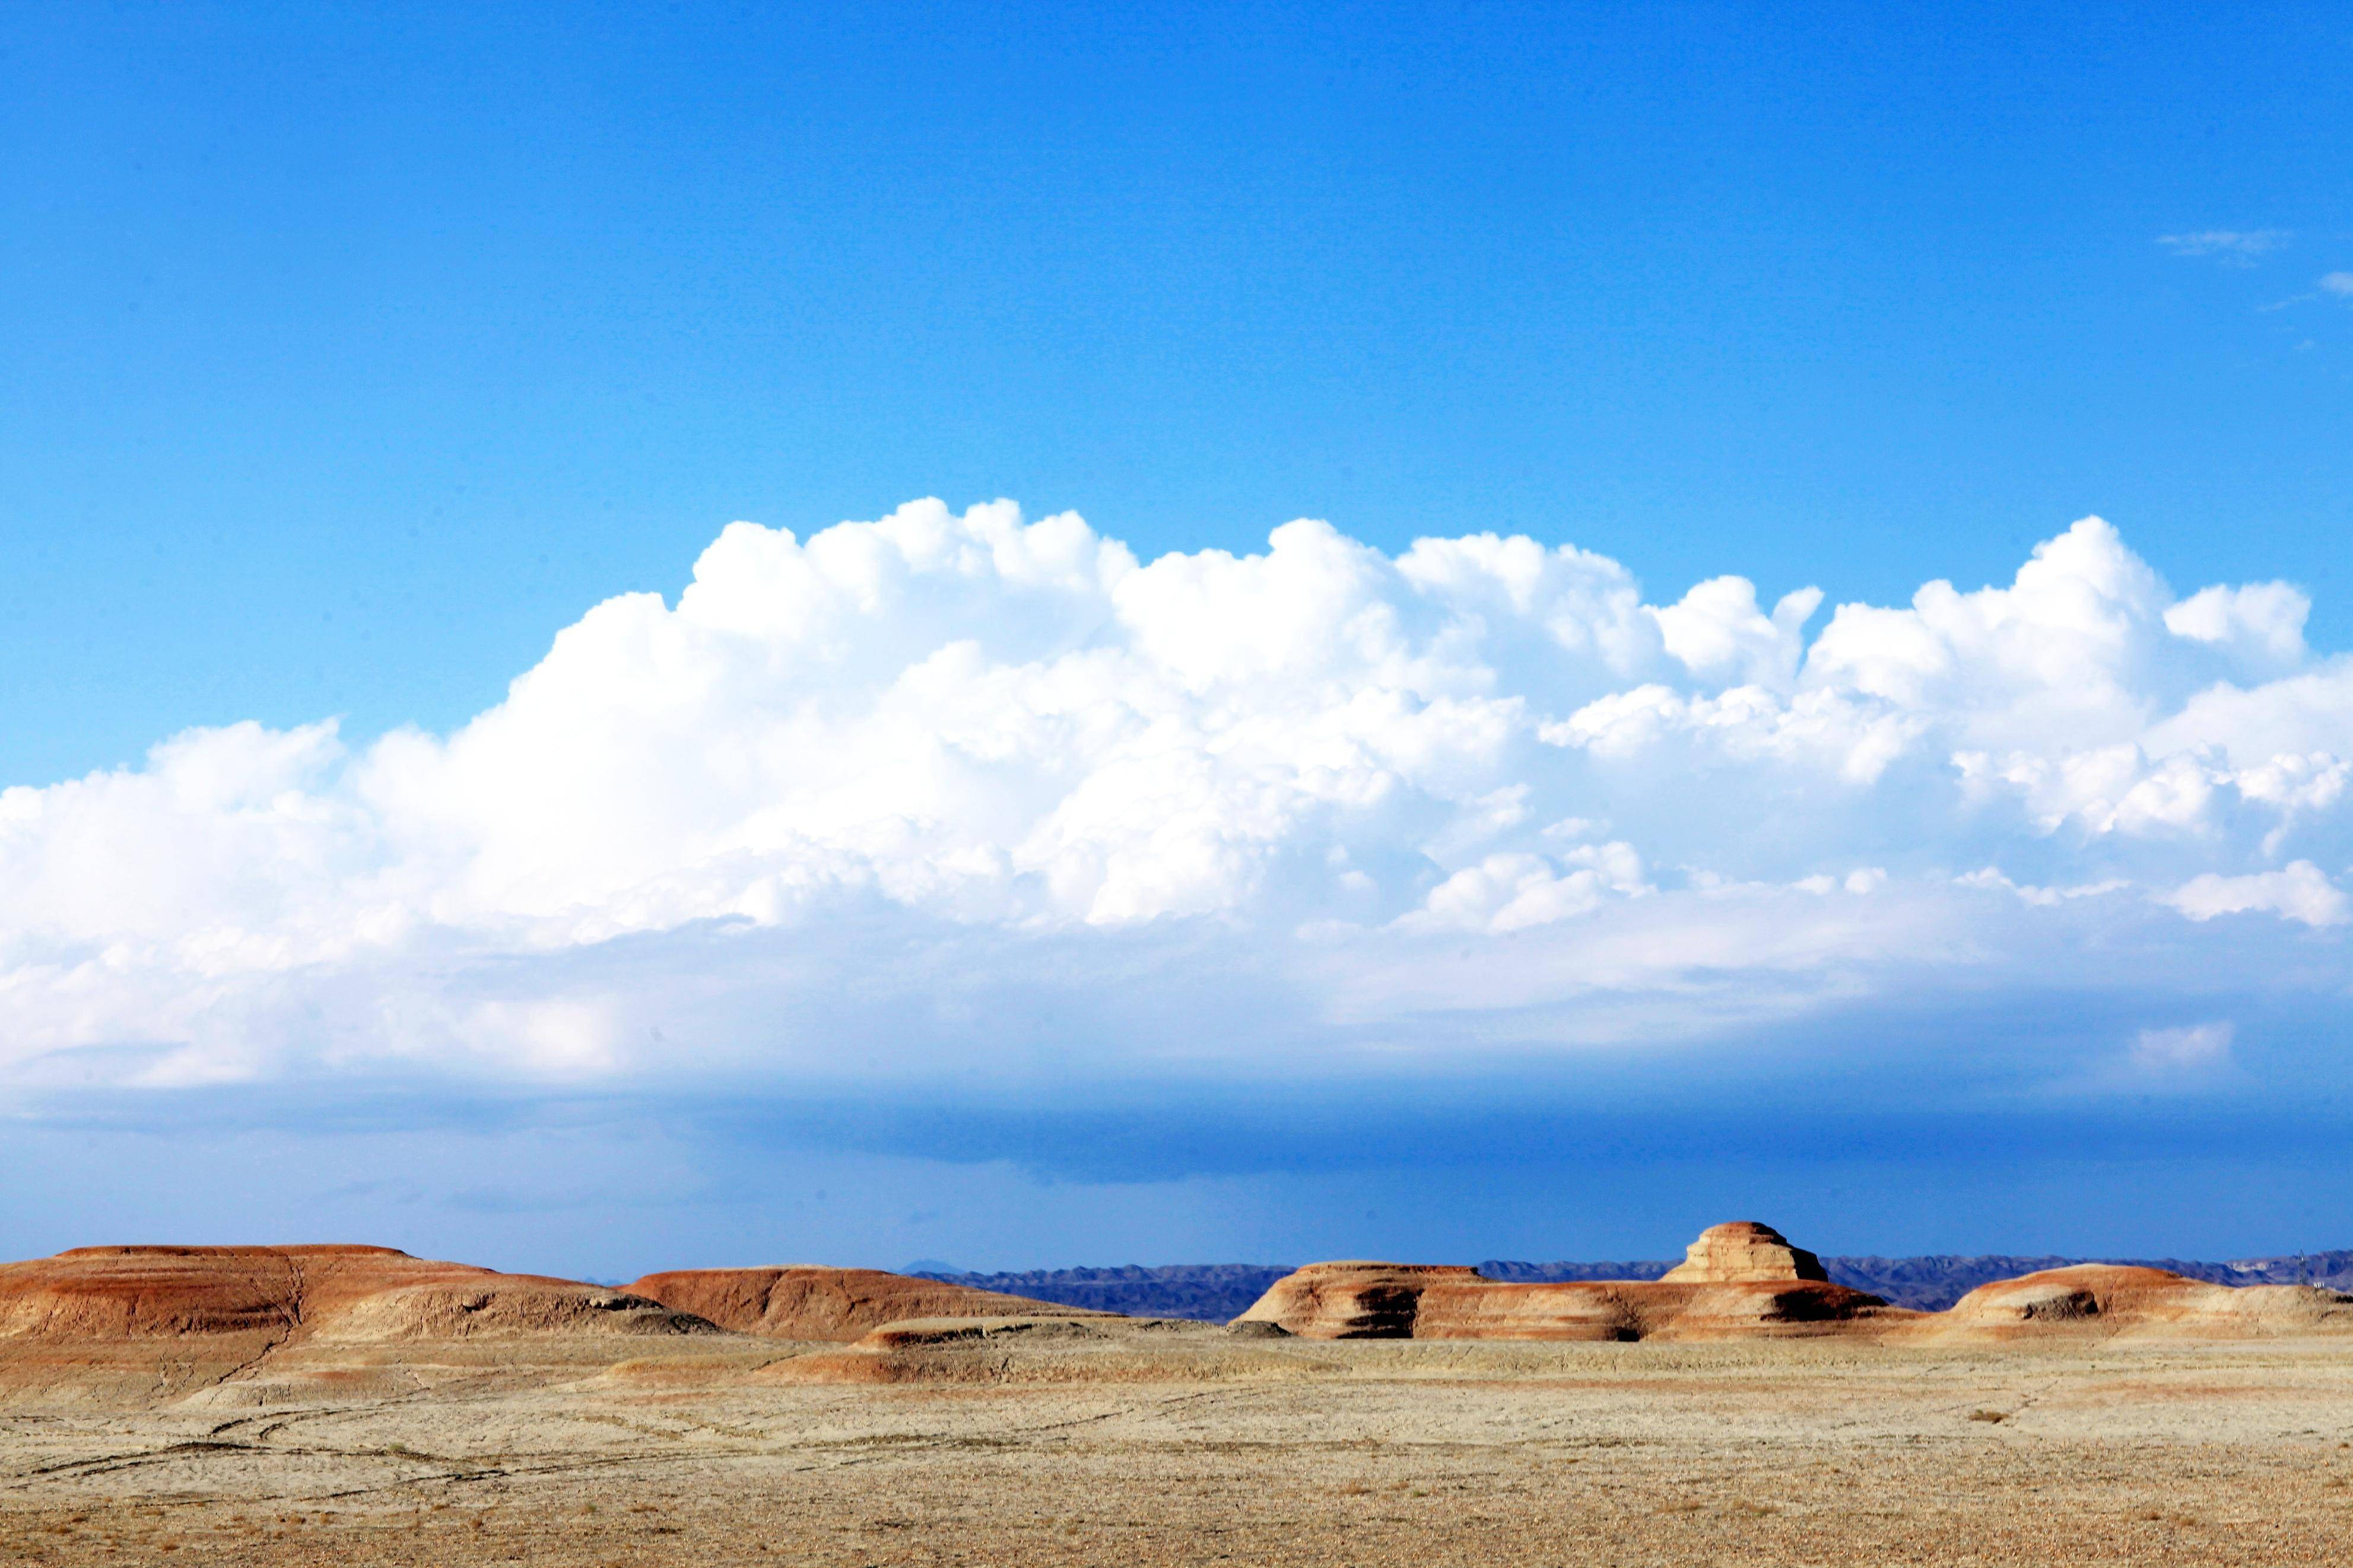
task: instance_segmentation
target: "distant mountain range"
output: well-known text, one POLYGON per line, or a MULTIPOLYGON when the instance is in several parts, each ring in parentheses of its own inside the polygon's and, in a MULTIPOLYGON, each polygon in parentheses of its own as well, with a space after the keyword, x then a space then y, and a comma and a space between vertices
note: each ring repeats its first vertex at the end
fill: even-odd
MULTIPOLYGON (((2225 1262, 2017 1256, 1827 1257, 1822 1261, 1831 1279, 1906 1308, 1941 1311, 1978 1284, 2083 1262, 2136 1263, 2229 1286, 2309 1283, 2353 1292, 2353 1248, 2225 1262)), ((909 1269, 923 1277, 1074 1306, 1139 1315, 1224 1321, 1241 1314, 1292 1265, 1211 1264, 976 1273, 909 1269)), ((1656 1279, 1673 1265, 1668 1260, 1538 1263, 1490 1259, 1477 1266, 1486 1278, 1512 1281, 1656 1279)))

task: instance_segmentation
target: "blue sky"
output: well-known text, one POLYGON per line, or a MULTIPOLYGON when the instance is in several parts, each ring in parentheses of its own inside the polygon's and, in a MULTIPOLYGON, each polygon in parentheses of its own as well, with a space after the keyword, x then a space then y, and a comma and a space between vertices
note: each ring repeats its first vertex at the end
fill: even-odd
POLYGON ((0 58, 0 977, 17 1024, 0 1049, 10 1144, 50 1175, 0 1197, 0 1250, 141 1235, 337 1234, 600 1274, 743 1253, 1011 1264, 1334 1253, 1653 1255, 1737 1208, 1829 1249, 2206 1250, 2343 1245, 2348 833, 2353 489, 2352 28, 2340 6, 1174 8, 128 6, 25 7, 0 58), (1727 1100, 1788 1131, 1760 1150, 1725 1125, 1727 1100), (167 1204, 151 1175, 206 1150, 167 1204), (639 1150, 626 1197, 602 1150, 639 1150))

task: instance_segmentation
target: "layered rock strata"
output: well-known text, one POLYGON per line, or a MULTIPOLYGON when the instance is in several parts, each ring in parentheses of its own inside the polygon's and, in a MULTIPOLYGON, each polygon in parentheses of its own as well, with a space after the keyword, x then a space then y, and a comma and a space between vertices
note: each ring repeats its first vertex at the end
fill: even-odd
POLYGON ((130 1340, 219 1334, 363 1341, 545 1332, 667 1333, 709 1331, 710 1326, 647 1299, 584 1283, 418 1258, 392 1248, 351 1245, 275 1247, 106 1247, 78 1248, 45 1258, 0 1266, 0 1338, 130 1340))
POLYGON ((2146 1267, 2081 1264, 1982 1285, 1945 1312, 1914 1312, 1828 1280, 1820 1259, 1761 1223, 1735 1222, 1711 1227, 1689 1246, 1685 1261, 1656 1280, 1497 1281, 1469 1268, 1353 1261, 1310 1265, 1276 1282, 1236 1324, 1266 1324, 1310 1339, 1404 1338, 1448 1340, 1684 1341, 1841 1334, 1874 1340, 1989 1342, 2052 1336, 2245 1337, 2353 1329, 2353 1297, 2306 1286, 2225 1287, 2146 1267))
POLYGON ((1238 1322, 1270 1322, 1293 1334, 1313 1339, 1401 1338, 1459 1340, 1634 1341, 1792 1336, 1834 1332, 1863 1321, 1909 1318, 1878 1299, 1819 1279, 1741 1280, 1720 1282, 1609 1281, 1510 1283, 1487 1280, 1470 1268, 1346 1262, 1308 1266, 1278 1282, 1238 1322))
POLYGON ((0 1407, 66 1407, 195 1399, 216 1408, 248 1408, 332 1388, 344 1396, 389 1396, 448 1379, 528 1375, 523 1369, 610 1364, 617 1360, 735 1342, 706 1322, 644 1299, 593 1285, 417 1258, 393 1249, 361 1246, 90 1247, 0 1267, 0 1407))
POLYGON ((2353 1327, 2353 1298, 2326 1289, 2295 1285, 2222 1286, 2155 1268, 2090 1264, 2044 1270, 1978 1287, 1946 1312, 1923 1317, 1915 1336, 1938 1340, 2001 1341, 2053 1336, 2260 1337, 2353 1327))
POLYGON ((1815 1253, 1792 1247, 1779 1232, 1757 1221, 1736 1221, 1709 1226, 1688 1247, 1685 1260, 1662 1275, 1662 1282, 1682 1284, 1750 1283, 1785 1281, 1827 1281, 1829 1277, 1815 1253))
POLYGON ((886 1323, 907 1320, 1008 1318, 1084 1319, 1112 1316, 1082 1309, 879 1270, 800 1266, 681 1270, 649 1274, 627 1288, 629 1292, 735 1331, 786 1340, 850 1342, 886 1323))

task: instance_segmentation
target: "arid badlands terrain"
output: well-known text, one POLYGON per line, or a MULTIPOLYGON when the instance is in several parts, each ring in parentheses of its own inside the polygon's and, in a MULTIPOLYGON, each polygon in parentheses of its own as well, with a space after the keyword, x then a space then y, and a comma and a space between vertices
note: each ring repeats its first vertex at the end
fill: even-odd
POLYGON ((617 1289, 436 1263, 375 1247, 93 1247, 0 1268, 0 1561, 11 1563, 2337 1563, 2353 1553, 2353 1298, 2303 1286, 2223 1288, 2151 1269, 2087 1265, 1983 1286, 1945 1313, 1908 1312, 1827 1280, 1817 1259, 1759 1225, 1709 1230, 1657 1281, 1494 1282, 1464 1268, 1332 1262, 1293 1272, 1232 1325, 1110 1316, 877 1271, 799 1268, 670 1271, 617 1289))

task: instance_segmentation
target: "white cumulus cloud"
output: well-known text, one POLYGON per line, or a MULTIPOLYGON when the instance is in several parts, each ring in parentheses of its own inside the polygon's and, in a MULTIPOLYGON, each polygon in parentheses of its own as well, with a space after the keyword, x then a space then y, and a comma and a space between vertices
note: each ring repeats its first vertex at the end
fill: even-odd
POLYGON ((2178 637, 2232 649, 2252 662, 2281 668, 2295 666, 2306 653, 2303 631, 2311 605, 2307 595, 2287 584, 2275 582, 2233 587, 2211 585, 2168 607, 2163 616, 2164 625, 2178 637))
POLYGON ((2118 931, 2192 967, 2238 913, 2329 945, 2348 907, 2323 864, 2344 866, 2353 668, 2306 646, 2306 596, 2278 582, 2173 590, 2105 521, 2088 518, 2042 544, 2006 585, 1926 584, 1903 605, 1837 605, 1809 642, 1822 595, 1719 575, 1656 604, 1620 563, 1570 546, 1485 532, 1383 552, 1314 520, 1284 523, 1260 552, 1137 555, 1077 517, 925 500, 808 535, 739 522, 719 533, 676 598, 633 593, 592 607, 491 708, 453 731, 346 739, 334 724, 195 730, 158 743, 141 765, 0 792, 0 1076, 36 1079, 72 1057, 158 1083, 385 1066, 574 1079, 709 1065, 849 1074, 1028 1048, 1013 1009, 1048 994, 1095 1053, 1339 1049, 1347 1039, 1439 1049, 1441 1019, 1509 1011, 1541 1041, 1681 1037, 1874 994, 1915 994, 1936 975, 2114 963, 2118 931), (1172 1021, 1207 991, 1235 1017, 1189 1033, 1172 1021))

